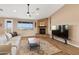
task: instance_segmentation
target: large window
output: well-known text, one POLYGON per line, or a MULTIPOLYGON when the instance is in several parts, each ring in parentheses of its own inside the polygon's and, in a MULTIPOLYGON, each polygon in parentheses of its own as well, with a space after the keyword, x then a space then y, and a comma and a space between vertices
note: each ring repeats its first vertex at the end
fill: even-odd
POLYGON ((25 22, 19 21, 17 24, 17 28, 20 29, 25 29, 30 30, 28 29, 33 29, 34 25, 33 27, 33 22, 25 22))

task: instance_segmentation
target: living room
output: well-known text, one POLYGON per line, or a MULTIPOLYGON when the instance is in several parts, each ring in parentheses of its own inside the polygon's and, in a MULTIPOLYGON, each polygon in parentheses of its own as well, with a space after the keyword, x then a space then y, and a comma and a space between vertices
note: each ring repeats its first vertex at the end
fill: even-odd
MULTIPOLYGON (((19 55, 60 55, 58 54, 62 55, 66 54, 67 55, 78 55, 79 53, 79 39, 78 41, 79 36, 77 35, 79 35, 78 31, 79 33, 79 25, 78 20, 79 10, 78 12, 79 8, 79 7, 78 3, 77 5, 73 4, 25 4, 27 5, 23 4, 9 4, 11 5, 7 4, 1 4, 0 7, 0 36, 0 53, 3 55, 7 54, 8 52, 8 54, 19 55), (61 26, 67 26, 68 34, 67 32, 68 36, 66 38, 58 37, 58 36, 53 34, 52 31, 56 30, 58 26, 59 27, 63 27, 61 26), (29 43, 33 43, 37 42, 33 40, 37 40, 35 39, 40 39, 36 41, 41 45, 36 46, 36 44, 34 44, 35 48, 36 49, 31 50, 33 47, 33 45, 31 49, 31 44, 29 43), (36 48, 36 47, 41 47, 37 49, 36 48), (5 41, 4 42, 5 37, 6 39, 6 41, 5 41), (8 40, 8 42, 5 42, 7 41, 8 40), (66 44, 63 43, 65 42, 66 44), (40 40, 40 44, 39 42, 40 40), (30 50, 29 48, 30 46, 30 50), (30 15, 27 15, 28 14, 30 15), (8 38, 7 37, 8 35, 8 38), (1 45, 2 44, 4 45, 1 45)), ((61 35, 62 31, 62 28, 61 30, 60 28, 61 32, 61 33, 57 35, 61 35)), ((58 33, 53 32, 56 34, 58 33)))

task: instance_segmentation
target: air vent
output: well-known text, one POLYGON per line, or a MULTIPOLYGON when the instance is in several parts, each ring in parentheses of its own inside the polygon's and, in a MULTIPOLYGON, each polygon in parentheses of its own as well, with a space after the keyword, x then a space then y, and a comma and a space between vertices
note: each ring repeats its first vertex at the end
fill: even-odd
POLYGON ((0 8, 0 11, 2 11, 4 10, 0 8))
POLYGON ((36 8, 37 12, 39 9, 40 8, 36 8))

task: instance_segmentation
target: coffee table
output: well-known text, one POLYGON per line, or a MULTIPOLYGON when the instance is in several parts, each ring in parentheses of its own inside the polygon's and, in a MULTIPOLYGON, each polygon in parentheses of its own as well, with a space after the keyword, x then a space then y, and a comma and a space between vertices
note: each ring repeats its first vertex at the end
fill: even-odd
POLYGON ((31 50, 37 48, 41 49, 40 48, 40 44, 38 39, 36 38, 28 38, 28 42, 30 49, 31 50))

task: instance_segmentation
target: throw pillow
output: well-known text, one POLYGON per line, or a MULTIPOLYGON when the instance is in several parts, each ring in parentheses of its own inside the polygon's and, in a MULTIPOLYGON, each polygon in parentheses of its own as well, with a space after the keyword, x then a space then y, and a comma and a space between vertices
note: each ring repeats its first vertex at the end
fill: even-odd
POLYGON ((5 33, 8 41, 9 40, 12 38, 12 35, 9 33, 5 33))

